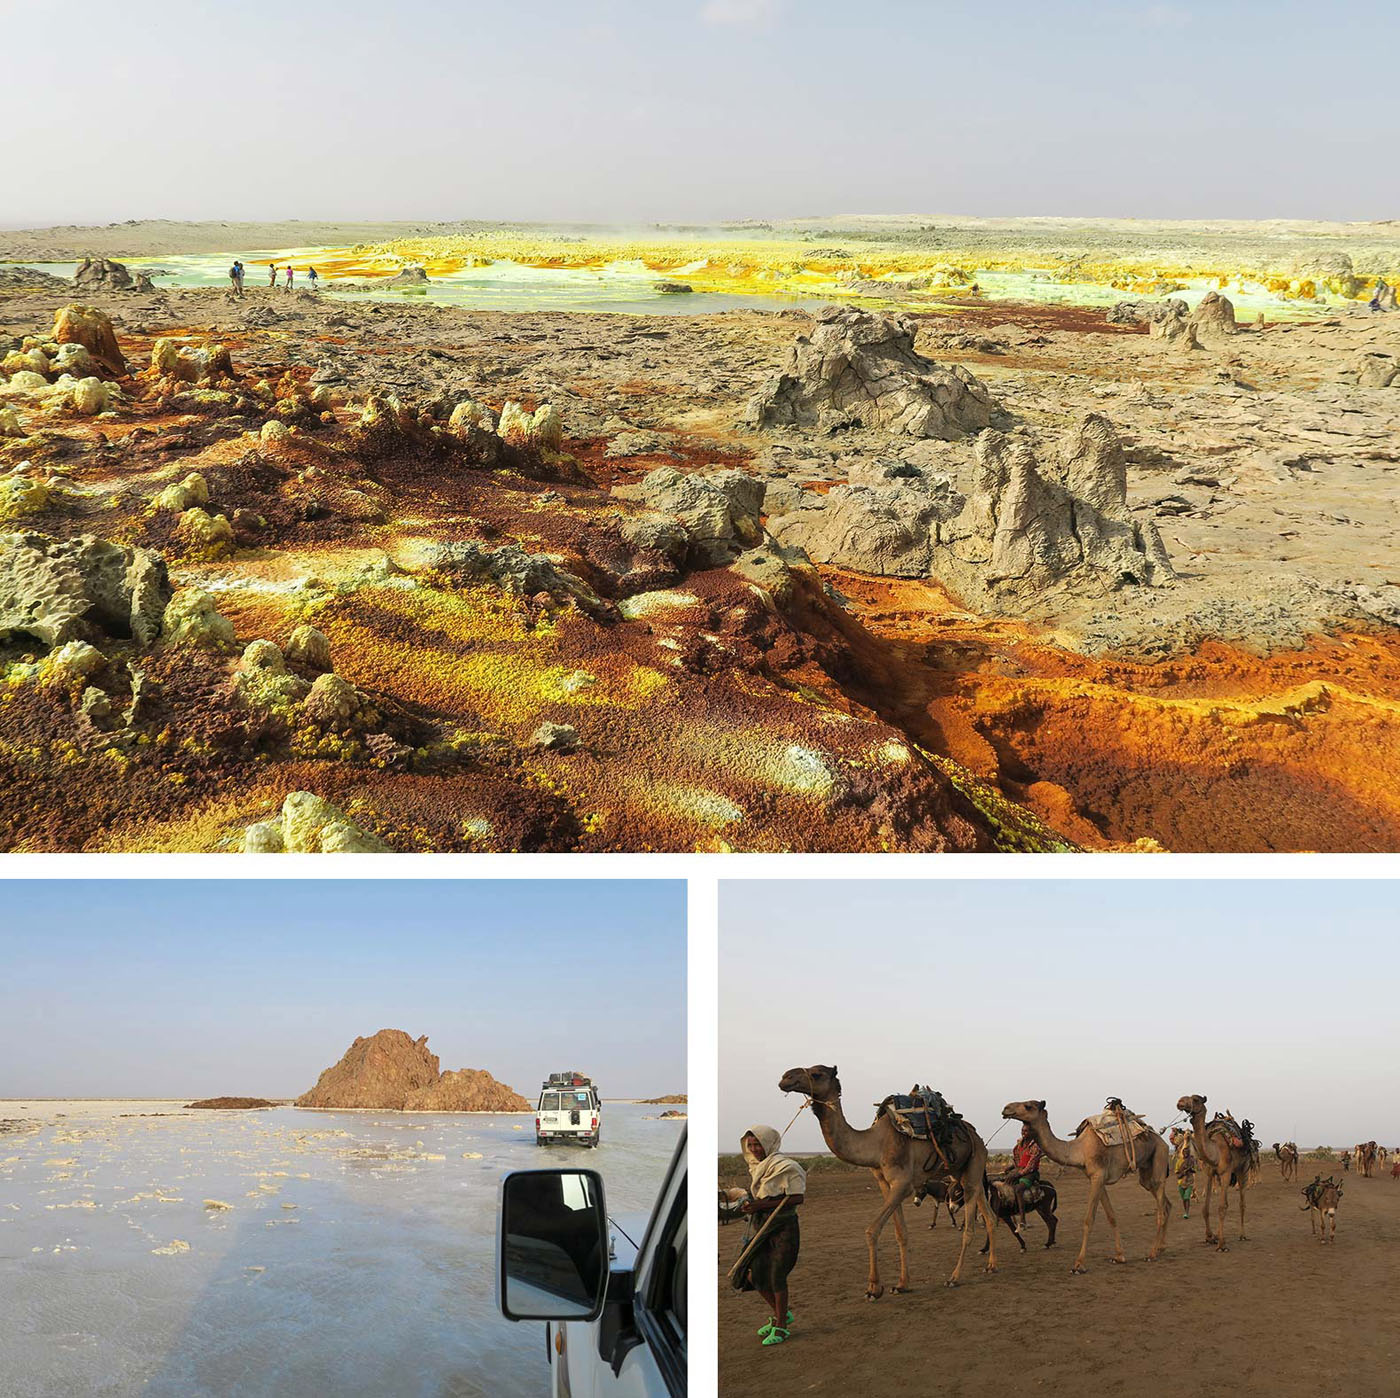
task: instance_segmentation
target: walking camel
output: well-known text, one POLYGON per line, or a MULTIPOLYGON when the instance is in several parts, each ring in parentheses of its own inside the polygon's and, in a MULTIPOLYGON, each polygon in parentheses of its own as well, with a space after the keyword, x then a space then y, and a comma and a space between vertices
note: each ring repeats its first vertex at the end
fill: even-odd
POLYGON ((899 1282, 889 1289, 897 1294, 909 1290, 907 1242, 903 1205, 918 1186, 949 1174, 962 1186, 965 1198, 976 1206, 965 1209, 958 1260, 947 1284, 958 1285, 974 1222, 974 1211, 983 1217, 989 1243, 988 1273, 996 1270, 994 1233, 995 1221, 980 1185, 987 1166, 987 1148, 977 1132, 965 1121, 957 1122, 946 1158, 931 1143, 906 1136, 882 1113, 866 1130, 851 1127, 841 1107, 841 1086, 835 1065, 788 1069, 777 1084, 782 1092, 799 1092, 808 1097, 827 1145, 838 1159, 871 1169, 885 1204, 865 1231, 869 1256, 869 1274, 865 1298, 874 1301, 885 1293, 878 1274, 877 1241, 886 1222, 893 1216, 900 1261, 899 1282))
POLYGON ((1199 1163, 1207 1171, 1202 1212, 1205 1222, 1206 1244, 1215 1244, 1219 1252, 1228 1250, 1224 1236, 1229 1187, 1234 1184, 1239 1190, 1240 1240, 1246 1240, 1246 1191, 1249 1186, 1253 1157, 1247 1144, 1235 1146, 1226 1134, 1208 1129, 1205 1122, 1206 1096, 1193 1094, 1184 1096, 1177 1103, 1178 1110, 1189 1114, 1199 1163), (1211 1193, 1218 1187, 1220 1191, 1219 1225, 1217 1233, 1212 1233, 1210 1218, 1211 1193))
POLYGON ((1299 1153, 1296 1144, 1292 1142, 1286 1142, 1281 1145, 1277 1143, 1273 1144, 1272 1148, 1280 1163, 1283 1181, 1289 1181, 1297 1176, 1299 1153))
POLYGON ((1169 1148, 1159 1134, 1149 1128, 1129 1145, 1106 1145, 1092 1128, 1085 1125, 1074 1139, 1067 1141, 1056 1137, 1051 1130, 1043 1099, 1009 1103, 1001 1115, 1029 1124, 1045 1156, 1059 1164, 1084 1171, 1089 1183, 1089 1199, 1084 1219, 1081 1246, 1071 1269, 1072 1274, 1086 1272, 1084 1262, 1089 1238, 1096 1213, 1101 1203, 1114 1235, 1114 1263, 1126 1262, 1116 1218, 1108 1193, 1109 1186, 1135 1172, 1141 1186, 1154 1196, 1156 1203, 1156 1234, 1146 1260, 1155 1262, 1164 1249, 1170 1208, 1166 1188, 1171 1173, 1169 1148))

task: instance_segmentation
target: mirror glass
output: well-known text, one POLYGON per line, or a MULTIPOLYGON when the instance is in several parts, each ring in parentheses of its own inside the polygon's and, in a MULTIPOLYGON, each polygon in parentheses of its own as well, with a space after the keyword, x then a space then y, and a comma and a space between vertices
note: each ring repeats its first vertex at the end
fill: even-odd
POLYGON ((590 1319, 600 1310, 607 1279, 607 1222, 600 1178, 592 1171, 562 1169, 522 1172, 511 1175, 503 1185, 502 1224, 503 1310, 514 1319, 590 1319))

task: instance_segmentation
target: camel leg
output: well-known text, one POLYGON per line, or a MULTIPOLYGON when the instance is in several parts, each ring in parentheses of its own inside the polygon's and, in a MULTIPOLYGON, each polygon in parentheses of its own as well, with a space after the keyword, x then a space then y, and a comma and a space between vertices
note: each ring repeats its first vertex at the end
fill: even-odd
POLYGON ((1084 1219, 1080 1250, 1071 1268, 1071 1275, 1085 1271, 1084 1261, 1093 1221, 1099 1205, 1099 1200, 1103 1190, 1102 1177, 1096 1176, 1090 1179, 1090 1191, 1084 1219))
POLYGON ((880 1185, 886 1204, 866 1230, 869 1259, 869 1273, 866 1296, 868 1300, 875 1300, 883 1295, 884 1289, 879 1280, 877 1257, 878 1238, 885 1224, 896 1211, 912 1188, 911 1182, 907 1180, 899 1186, 890 1185, 882 1176, 876 1175, 877 1181, 880 1185))
POLYGON ((1170 1216, 1170 1204, 1167 1180, 1163 1179, 1153 1191, 1156 1203, 1156 1218, 1157 1230, 1152 1248, 1149 1252, 1147 1261, 1156 1261, 1165 1248, 1166 1234, 1170 1216))
POLYGON ((892 1293, 897 1294, 909 1291, 909 1285, 906 1228, 902 1202, 895 1210, 893 1217, 900 1262, 900 1273, 898 1283, 890 1288, 892 1293))
MULTIPOLYGON (((978 1200, 986 1228, 988 1248, 988 1261, 985 1267, 986 1272, 995 1272, 997 1268, 994 1239, 995 1225, 995 1220, 989 1203, 979 1189, 978 1200)), ((1024 1252, 1024 1241, 1021 1245, 1024 1252)))
POLYGON ((1044 1247, 1049 1248, 1054 1246, 1058 1220, 1052 1204, 1049 1198, 1044 1198, 1041 1203, 1038 1210, 1048 1230, 1048 1237, 1044 1247))
POLYGON ((1123 1251, 1120 1232, 1108 1189, 1105 1188, 1102 1195, 1102 1206, 1113 1233, 1115 1253, 1112 1260, 1118 1264, 1122 1264, 1126 1261, 1123 1251))
POLYGON ((1201 1210, 1205 1229, 1205 1245, 1213 1245, 1217 1240, 1212 1231, 1210 1220, 1210 1208, 1215 1179, 1213 1171, 1206 1170, 1205 1175, 1204 1197, 1201 1210))
POLYGON ((1309 1213, 1311 1232, 1314 1237, 1317 1233, 1316 1210, 1310 1207, 1309 1213))
POLYGON ((1239 1240, 1247 1240, 1245 1215, 1246 1209, 1246 1185, 1242 1183, 1239 1187, 1239 1199, 1240 1227, 1239 1240))
POLYGON ((1225 1223, 1228 1212, 1229 1184, 1227 1179, 1221 1179, 1220 1196, 1219 1219, 1217 1234, 1217 1251, 1223 1252, 1229 1250, 1225 1240, 1225 1223))
POLYGON ((991 1272, 997 1271, 994 1236, 995 1220, 978 1181, 975 1197, 972 1192, 973 1186, 966 1178, 963 1182, 964 1201, 962 1238, 956 1265, 946 1285, 955 1286, 959 1283, 966 1251, 976 1219, 980 1216, 985 1221, 988 1246, 988 1261, 984 1270, 991 1272))

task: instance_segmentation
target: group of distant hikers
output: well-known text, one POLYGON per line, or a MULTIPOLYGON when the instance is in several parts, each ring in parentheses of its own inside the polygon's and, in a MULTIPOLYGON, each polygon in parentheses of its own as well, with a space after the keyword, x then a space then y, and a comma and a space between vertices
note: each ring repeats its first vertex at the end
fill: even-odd
MULTIPOLYGON (((231 266, 228 273, 233 296, 242 299, 246 272, 245 264, 236 259, 231 266)), ((284 287, 286 292, 291 293, 294 285, 294 269, 289 261, 283 269, 285 277, 284 287)), ((314 266, 307 268, 307 278, 313 291, 317 289, 320 278, 314 266)), ((269 290, 277 287, 278 267, 275 262, 269 265, 269 290)))
MULTIPOLYGON (((800 1228, 796 1210, 805 1200, 806 1174, 797 1161, 780 1153, 781 1135, 772 1126, 755 1125, 741 1137, 741 1150, 750 1174, 749 1194, 739 1209, 751 1222, 732 1281, 739 1291, 757 1291, 769 1313, 767 1322, 757 1331, 762 1346, 774 1346, 788 1341, 795 1316, 790 1307, 788 1276, 797 1263, 800 1247, 800 1228)), ((1043 1152, 1028 1122, 1012 1150, 1012 1160, 998 1178, 1022 1198, 1039 1184, 1043 1152)), ((1190 1195, 1183 1191, 1184 1203, 1190 1195)))

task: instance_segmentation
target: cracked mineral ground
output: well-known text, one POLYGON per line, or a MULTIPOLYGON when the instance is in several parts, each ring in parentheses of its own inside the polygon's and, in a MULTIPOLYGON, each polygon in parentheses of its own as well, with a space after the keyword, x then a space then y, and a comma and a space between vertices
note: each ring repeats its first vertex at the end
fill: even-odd
POLYGON ((967 295, 897 307, 851 297, 824 308, 653 314, 514 312, 266 289, 256 271, 241 302, 223 290, 116 284, 98 264, 82 283, 10 271, 0 292, 0 849, 12 851, 593 851, 1394 850, 1400 847, 1400 474, 1400 315, 1353 301, 1306 317, 1239 312, 1225 294, 1063 306, 967 295))

